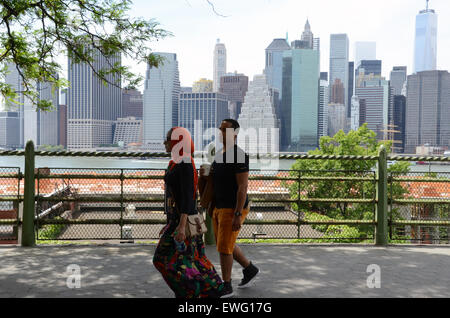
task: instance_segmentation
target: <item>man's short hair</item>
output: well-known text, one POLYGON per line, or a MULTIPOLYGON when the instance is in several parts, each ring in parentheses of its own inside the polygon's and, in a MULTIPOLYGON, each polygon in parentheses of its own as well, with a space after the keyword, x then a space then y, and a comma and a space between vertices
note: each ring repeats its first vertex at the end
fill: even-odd
POLYGON ((236 120, 232 119, 224 119, 223 122, 226 122, 230 123, 233 129, 238 132, 240 127, 239 123, 236 120))

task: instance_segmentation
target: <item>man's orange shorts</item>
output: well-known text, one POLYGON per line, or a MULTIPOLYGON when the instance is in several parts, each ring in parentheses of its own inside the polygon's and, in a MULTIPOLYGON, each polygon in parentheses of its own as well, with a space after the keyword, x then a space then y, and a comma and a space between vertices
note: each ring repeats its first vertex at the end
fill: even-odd
MULTIPOLYGON (((224 254, 233 254, 234 247, 239 231, 232 231, 232 222, 234 215, 235 209, 227 208, 223 209, 219 209, 215 208, 213 212, 213 218, 212 218, 216 242, 217 252, 224 254)), ((249 209, 242 209, 241 226, 249 212, 249 209)))

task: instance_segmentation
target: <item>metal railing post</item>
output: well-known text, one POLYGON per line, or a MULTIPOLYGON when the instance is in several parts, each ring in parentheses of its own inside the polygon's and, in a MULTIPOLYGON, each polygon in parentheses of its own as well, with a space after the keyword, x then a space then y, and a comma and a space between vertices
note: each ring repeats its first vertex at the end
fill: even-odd
POLYGON ((34 144, 31 140, 27 142, 25 150, 25 166, 24 189, 24 207, 23 211, 22 232, 22 246, 35 246, 35 227, 34 223, 35 213, 35 157, 34 144))
POLYGON ((387 179, 388 175, 387 168, 387 153, 386 149, 384 145, 382 145, 379 150, 378 159, 378 174, 377 197, 376 222, 377 222, 376 229, 376 240, 375 244, 379 246, 386 246, 388 243, 388 222, 387 218, 388 204, 388 198, 387 179))
POLYGON ((301 208, 300 210, 301 202, 301 171, 298 171, 299 175, 298 176, 298 201, 297 222, 297 238, 300 239, 301 235, 300 231, 301 213, 301 208))

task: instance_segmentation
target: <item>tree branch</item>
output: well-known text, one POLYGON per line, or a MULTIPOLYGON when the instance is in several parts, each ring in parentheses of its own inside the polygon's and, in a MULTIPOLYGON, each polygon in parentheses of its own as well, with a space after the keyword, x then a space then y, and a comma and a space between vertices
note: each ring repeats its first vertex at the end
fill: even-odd
POLYGON ((212 9, 215 14, 221 17, 224 17, 225 18, 230 16, 226 16, 221 14, 217 12, 214 5, 210 0, 206 0, 209 5, 210 5, 212 9))

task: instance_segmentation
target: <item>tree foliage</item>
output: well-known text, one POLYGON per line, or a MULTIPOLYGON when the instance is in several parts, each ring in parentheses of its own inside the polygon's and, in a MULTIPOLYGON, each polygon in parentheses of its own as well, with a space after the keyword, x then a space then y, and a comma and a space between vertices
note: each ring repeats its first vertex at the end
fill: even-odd
POLYGON ((22 93, 41 109, 45 110, 50 107, 50 101, 39 101, 35 83, 40 82, 47 82, 57 88, 68 87, 67 80, 57 75, 63 70, 57 59, 65 53, 74 63, 88 63, 98 78, 106 83, 119 86, 123 82, 130 86, 136 86, 143 78, 134 74, 127 67, 115 62, 113 58, 119 55, 155 66, 163 61, 160 57, 152 53, 149 43, 171 34, 160 28, 156 21, 129 17, 128 12, 132 3, 128 0, 0 0, 0 78, 10 71, 7 67, 15 67, 23 81, 23 91, 18 92, 0 80, 0 93, 8 101, 17 101, 18 93, 22 93), (95 55, 102 54, 106 59, 108 66, 101 70, 94 65, 95 55))
MULTIPOLYGON (((305 219, 326 219, 343 220, 347 219, 358 220, 374 220, 374 203, 340 203, 304 202, 309 198, 375 199, 376 189, 375 176, 377 160, 338 160, 328 159, 326 160, 297 160, 291 168, 290 175, 301 178, 300 187, 297 181, 290 186, 291 197, 295 199, 301 194, 302 202, 300 206, 295 205, 295 209, 305 214, 305 219), (374 181, 336 180, 315 181, 311 180, 302 180, 302 177, 315 177, 360 177, 369 178, 374 181)), ((367 128, 366 123, 356 131, 351 131, 346 135, 342 130, 333 137, 325 136, 320 139, 320 148, 309 152, 310 155, 344 155, 367 156, 377 156, 380 146, 384 144, 389 154, 391 147, 391 142, 378 142, 375 133, 367 128)), ((395 162, 388 167, 388 172, 396 172, 405 173, 409 171, 409 162, 395 162)), ((388 193, 397 198, 403 198, 407 191, 398 183, 393 183, 388 193)), ((373 226, 358 226, 361 236, 365 237, 373 233, 373 226)), ((330 231, 329 226, 315 227, 326 234, 330 231)), ((333 226, 333 231, 344 226, 333 226)))

